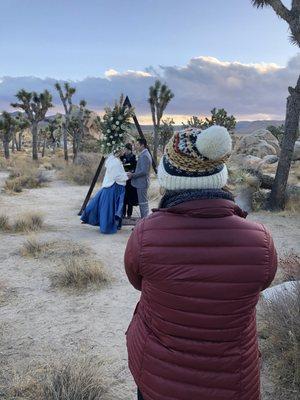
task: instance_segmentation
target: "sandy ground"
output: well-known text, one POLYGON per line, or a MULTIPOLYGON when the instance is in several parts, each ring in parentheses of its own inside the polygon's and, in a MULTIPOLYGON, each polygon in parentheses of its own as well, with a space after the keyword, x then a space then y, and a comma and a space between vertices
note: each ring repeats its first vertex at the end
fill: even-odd
MULTIPOLYGON (((21 373, 32 363, 46 361, 50 358, 65 357, 78 354, 96 355, 108 359, 108 370, 112 380, 109 391, 109 398, 126 400, 135 398, 135 386, 127 367, 127 360, 124 334, 131 318, 134 307, 140 295, 130 286, 124 273, 123 256, 126 244, 132 228, 126 227, 114 236, 100 234, 97 228, 81 225, 77 214, 88 187, 72 186, 64 182, 55 180, 48 187, 26 191, 15 196, 0 193, 0 213, 13 217, 24 212, 41 212, 45 218, 45 229, 38 234, 38 238, 44 241, 56 239, 71 240, 90 246, 111 272, 115 279, 111 285, 100 290, 77 294, 66 293, 50 288, 49 274, 53 271, 53 263, 47 260, 41 261, 22 257, 19 253, 20 247, 28 236, 21 234, 8 234, 0 233, 0 269, 1 279, 11 291, 11 297, 0 309, 0 318, 5 324, 5 333, 0 355, 4 372, 12 367, 21 373)), ((277 216, 267 213, 251 214, 250 219, 263 221, 273 234, 279 253, 291 249, 299 252, 300 240, 300 220, 294 216, 277 216)), ((274 400, 266 371, 263 375, 264 394, 262 400, 274 400)), ((4 184, 6 173, 0 172, 0 187, 4 184)))

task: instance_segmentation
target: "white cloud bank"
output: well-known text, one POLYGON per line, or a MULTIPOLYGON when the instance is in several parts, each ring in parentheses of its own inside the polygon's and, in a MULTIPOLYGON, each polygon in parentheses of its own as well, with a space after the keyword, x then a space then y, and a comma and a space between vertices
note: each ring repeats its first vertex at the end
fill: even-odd
MULTIPOLYGON (((75 100, 86 99, 90 108, 101 112, 106 105, 110 105, 123 93, 129 96, 138 114, 142 115, 145 123, 149 112, 149 107, 147 103, 148 89, 157 77, 166 82, 174 93, 175 97, 168 107, 167 113, 176 116, 178 121, 188 115, 207 115, 213 107, 223 107, 230 113, 241 119, 260 119, 265 118, 280 119, 284 117, 285 109, 285 102, 288 95, 287 87, 295 85, 300 72, 300 53, 288 61, 286 66, 279 66, 273 63, 245 64, 238 62, 232 62, 222 61, 212 57, 196 57, 191 59, 186 66, 161 66, 158 73, 153 68, 149 68, 145 71, 131 71, 121 72, 111 69, 105 72, 105 77, 88 77, 80 81, 70 81, 77 89, 75 100)), ((61 105, 54 89, 56 80, 52 78, 20 77, 2 76, 0 80, 0 110, 4 109, 11 110, 9 104, 15 100, 14 95, 20 89, 40 91, 47 89, 53 93, 55 109, 61 105)))

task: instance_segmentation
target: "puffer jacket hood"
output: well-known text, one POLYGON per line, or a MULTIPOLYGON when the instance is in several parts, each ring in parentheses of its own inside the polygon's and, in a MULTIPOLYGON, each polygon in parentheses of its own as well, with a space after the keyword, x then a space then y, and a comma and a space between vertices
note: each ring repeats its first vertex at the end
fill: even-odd
POLYGON ((271 236, 263 225, 245 220, 246 215, 233 201, 220 199, 186 201, 170 208, 158 209, 136 226, 128 242, 125 254, 125 267, 129 280, 136 289, 141 290, 141 297, 127 332, 127 345, 130 370, 145 400, 259 400, 259 355, 256 330, 255 309, 261 291, 269 285, 276 271, 276 253, 271 236))

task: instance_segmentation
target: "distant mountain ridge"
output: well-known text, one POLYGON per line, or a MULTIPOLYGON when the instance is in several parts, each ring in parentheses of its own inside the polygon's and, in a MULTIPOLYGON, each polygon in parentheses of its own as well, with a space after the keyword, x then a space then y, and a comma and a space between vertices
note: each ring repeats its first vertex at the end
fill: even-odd
POLYGON ((236 125, 235 133, 240 134, 248 134, 256 130, 261 129, 266 129, 269 125, 278 126, 284 124, 284 120, 257 120, 255 121, 238 121, 236 125))

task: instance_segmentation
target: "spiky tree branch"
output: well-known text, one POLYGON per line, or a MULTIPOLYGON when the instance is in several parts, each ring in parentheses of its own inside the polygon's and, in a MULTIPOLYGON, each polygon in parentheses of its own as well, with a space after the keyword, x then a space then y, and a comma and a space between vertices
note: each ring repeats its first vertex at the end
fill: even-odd
POLYGON ((274 10, 277 15, 288 23, 291 34, 290 38, 292 43, 300 46, 300 25, 299 21, 300 15, 300 0, 293 0, 291 5, 291 9, 289 9, 283 4, 281 0, 251 0, 252 4, 257 8, 261 8, 269 6, 274 10))

